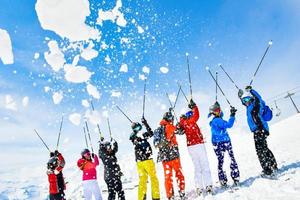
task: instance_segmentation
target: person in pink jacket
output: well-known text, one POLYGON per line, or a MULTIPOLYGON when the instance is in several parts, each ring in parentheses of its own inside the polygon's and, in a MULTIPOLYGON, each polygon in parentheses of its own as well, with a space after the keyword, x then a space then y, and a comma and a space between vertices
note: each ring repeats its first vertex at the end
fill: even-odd
POLYGON ((77 165, 83 172, 83 177, 82 175, 83 184, 82 182, 83 187, 84 199, 87 200, 92 200, 92 196, 94 196, 95 200, 102 200, 102 197, 100 189, 97 180, 97 173, 96 168, 99 164, 99 161, 98 156, 92 153, 92 155, 88 149, 84 149, 81 153, 82 158, 78 159, 77 165))

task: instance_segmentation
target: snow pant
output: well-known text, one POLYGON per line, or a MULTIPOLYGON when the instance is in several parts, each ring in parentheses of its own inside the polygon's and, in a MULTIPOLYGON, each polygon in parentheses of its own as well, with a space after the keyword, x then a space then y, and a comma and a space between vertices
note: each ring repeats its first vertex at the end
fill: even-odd
POLYGON ((115 176, 117 177, 112 177, 109 179, 105 179, 106 185, 107 183, 108 193, 108 200, 115 200, 116 194, 118 195, 118 200, 125 200, 125 195, 124 191, 122 187, 121 177, 115 176))
POLYGON ((181 166, 180 159, 179 158, 169 161, 164 161, 162 162, 163 164, 165 180, 165 187, 167 198, 170 198, 174 196, 173 181, 173 169, 175 172, 175 174, 178 187, 180 191, 184 193, 185 187, 185 183, 184 176, 182 172, 182 168, 181 166))
POLYGON ((49 200, 65 200, 65 195, 63 191, 59 192, 61 193, 54 194, 50 194, 49 196, 49 200))
POLYGON ((254 139, 256 151, 260 164, 263 169, 263 173, 269 175, 273 173, 274 169, 277 169, 277 163, 275 158, 272 152, 268 147, 266 139, 267 139, 267 136, 265 132, 261 131, 258 131, 254 133, 254 139))
POLYGON ((206 149, 204 144, 195 144, 197 145, 188 146, 188 151, 192 160, 194 167, 194 177, 196 188, 204 189, 205 188, 210 185, 212 185, 212 180, 211 173, 208 160, 206 149))
POLYGON ((138 200, 145 200, 146 198, 147 188, 147 184, 148 176, 150 177, 151 185, 152 200, 153 199, 160 199, 159 182, 156 173, 155 165, 152 159, 148 159, 150 160, 140 161, 138 161, 137 164, 137 168, 139 176, 138 198, 138 200))
POLYGON ((227 151, 229 155, 231 162, 230 166, 231 172, 231 176, 233 180, 239 180, 239 175, 240 177, 238 166, 233 153, 232 146, 230 141, 226 142, 215 143, 213 144, 215 153, 217 157, 218 161, 218 173, 219 181, 222 182, 227 182, 227 178, 226 174, 223 169, 224 157, 224 153, 227 151))
POLYGON ((94 196, 95 200, 102 200, 102 196, 97 180, 84 180, 82 184, 83 186, 84 199, 87 200, 92 200, 92 196, 94 196))

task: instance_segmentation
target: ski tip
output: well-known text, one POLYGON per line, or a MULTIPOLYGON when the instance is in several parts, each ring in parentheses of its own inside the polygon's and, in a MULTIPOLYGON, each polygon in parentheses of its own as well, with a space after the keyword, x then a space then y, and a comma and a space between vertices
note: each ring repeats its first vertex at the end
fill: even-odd
POLYGON ((207 65, 205 69, 208 71, 210 70, 210 69, 207 65))
POLYGON ((271 39, 268 44, 271 46, 273 43, 273 41, 271 39))

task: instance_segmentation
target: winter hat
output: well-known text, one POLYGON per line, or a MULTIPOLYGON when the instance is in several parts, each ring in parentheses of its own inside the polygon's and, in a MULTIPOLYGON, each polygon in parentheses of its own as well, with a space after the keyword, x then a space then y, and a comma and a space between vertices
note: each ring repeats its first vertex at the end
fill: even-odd
POLYGON ((163 116, 163 120, 164 119, 168 121, 173 121, 174 117, 170 111, 166 112, 163 116))
POLYGON ((81 152, 81 154, 82 158, 85 154, 90 153, 90 150, 88 149, 83 149, 81 152))
POLYGON ((131 126, 132 130, 137 132, 141 130, 142 129, 142 125, 141 124, 137 122, 133 122, 131 126))
POLYGON ((216 102, 211 106, 209 108, 209 113, 208 117, 209 117, 213 114, 215 114, 220 115, 221 111, 220 104, 217 102, 216 102))
POLYGON ((104 142, 104 146, 106 150, 112 149, 112 146, 110 142, 109 141, 105 141, 107 142, 104 142))
POLYGON ((56 157, 51 157, 48 161, 47 165, 48 169, 54 170, 58 165, 58 158, 56 157))

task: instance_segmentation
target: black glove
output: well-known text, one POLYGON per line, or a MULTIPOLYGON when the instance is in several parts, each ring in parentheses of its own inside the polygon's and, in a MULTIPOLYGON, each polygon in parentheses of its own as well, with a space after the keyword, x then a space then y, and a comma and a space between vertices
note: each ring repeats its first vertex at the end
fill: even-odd
POLYGON ((50 157, 54 157, 55 155, 55 153, 54 152, 50 152, 50 157))
POLYGON ((187 106, 191 109, 193 109, 196 105, 194 101, 192 100, 194 99, 191 99, 189 105, 187 106))
POLYGON ((142 124, 147 124, 147 120, 143 117, 141 119, 142 124))
POLYGON ((93 159, 95 156, 95 154, 93 153, 91 155, 93 159))
POLYGON ((133 134, 132 132, 129 139, 133 141, 137 136, 137 133, 133 132, 133 134))
POLYGON ((60 152, 59 154, 58 150, 55 150, 54 153, 55 156, 59 156, 60 152))
POLYGON ((104 137, 102 135, 100 138, 101 143, 102 142, 104 141, 104 137))
POLYGON ((249 92, 252 90, 252 86, 248 85, 250 86, 246 86, 245 89, 248 93, 249 92))
POLYGON ((233 117, 235 116, 237 109, 235 107, 231 107, 230 112, 231 113, 230 116, 233 117))

